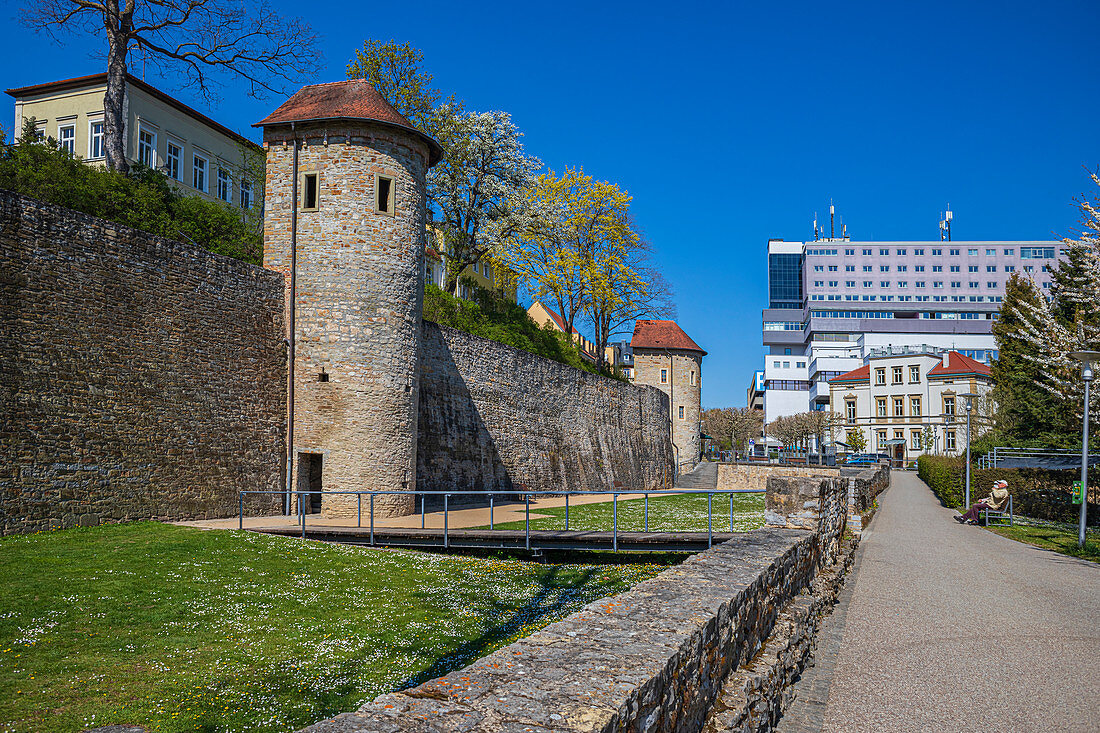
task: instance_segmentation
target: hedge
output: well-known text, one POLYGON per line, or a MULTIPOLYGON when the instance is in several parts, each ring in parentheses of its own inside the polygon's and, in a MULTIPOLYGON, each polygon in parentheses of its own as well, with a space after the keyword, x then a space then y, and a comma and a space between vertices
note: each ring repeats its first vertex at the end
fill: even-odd
POLYGON ((424 319, 514 347, 576 368, 626 381, 617 370, 613 373, 600 372, 593 362, 582 357, 577 345, 548 324, 540 328, 531 318, 523 307, 480 286, 471 279, 465 279, 464 283, 470 294, 469 299, 456 298, 433 284, 426 284, 423 313, 424 319))
MULTIPOLYGON (((1006 481, 1013 500, 1014 513, 1039 519, 1067 522, 1078 522, 1080 507, 1071 502, 1072 483, 1079 478, 1079 472, 1070 470, 1060 471, 1026 468, 1014 469, 998 468, 984 469, 971 466, 971 504, 990 494, 993 481, 1002 479, 1006 481)), ((939 456, 920 456, 917 461, 919 478, 926 483, 945 506, 962 510, 965 498, 965 459, 939 456)), ((1088 524, 1100 526, 1100 467, 1090 470, 1088 524)))

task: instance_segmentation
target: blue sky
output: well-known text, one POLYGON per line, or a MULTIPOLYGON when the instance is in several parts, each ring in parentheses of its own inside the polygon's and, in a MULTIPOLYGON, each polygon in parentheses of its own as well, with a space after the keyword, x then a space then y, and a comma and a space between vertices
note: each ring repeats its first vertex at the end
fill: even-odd
MULTIPOLYGON (((752 371, 762 364, 760 312, 766 301, 765 250, 767 238, 809 239, 814 211, 824 215, 832 198, 855 240, 936 239, 939 214, 950 201, 956 239, 1042 239, 1068 232, 1078 217, 1070 199, 1090 185, 1081 166, 1100 165, 1097 134, 1100 117, 1100 52, 1095 42, 1100 2, 1016 3, 511 3, 479 5, 428 0, 416 3, 325 2, 322 6, 276 0, 290 15, 314 8, 323 10, 307 18, 319 35, 326 67, 317 81, 342 79, 347 61, 366 37, 398 39, 421 49, 439 87, 464 99, 473 110, 506 109, 526 136, 527 149, 553 170, 579 164, 596 177, 617 183, 634 195, 633 211, 678 297, 679 323, 705 350, 703 396, 704 406, 742 406, 752 371)), ((99 40, 71 36, 61 48, 18 25, 18 3, 8 1, 1 12, 8 40, 0 50, 5 88, 98 72, 99 40)), ((173 80, 148 76, 147 80, 250 136, 251 126, 282 100, 249 100, 229 76, 218 104, 210 106, 173 80)))

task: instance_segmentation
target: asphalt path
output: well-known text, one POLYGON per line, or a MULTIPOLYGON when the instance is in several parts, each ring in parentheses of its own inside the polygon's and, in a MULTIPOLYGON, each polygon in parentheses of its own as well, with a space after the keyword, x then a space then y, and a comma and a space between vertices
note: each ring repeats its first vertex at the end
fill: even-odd
POLYGON ((952 518, 956 513, 941 506, 927 486, 912 473, 896 471, 889 488, 880 498, 880 509, 860 547, 859 570, 850 597, 821 722, 823 731, 1100 731, 1100 566, 1003 538, 981 528, 957 524, 952 518))

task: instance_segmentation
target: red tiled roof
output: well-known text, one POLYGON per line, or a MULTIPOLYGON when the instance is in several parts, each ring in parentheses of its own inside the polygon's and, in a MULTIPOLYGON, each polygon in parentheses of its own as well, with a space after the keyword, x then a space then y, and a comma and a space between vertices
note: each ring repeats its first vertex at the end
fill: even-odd
POLYGON ((699 352, 705 356, 706 352, 687 335, 678 324, 670 320, 637 320, 631 343, 632 348, 679 349, 699 352))
POLYGON ((928 372, 928 376, 942 376, 972 374, 989 377, 991 376, 991 369, 988 365, 954 351, 950 351, 948 358, 950 366, 944 367, 942 361, 928 372))
POLYGON ((442 149, 436 141, 416 128, 404 117, 367 80, 349 80, 305 86, 264 119, 253 125, 258 127, 304 121, 350 119, 368 120, 405 129, 414 133, 427 142, 430 148, 430 165, 434 165, 442 156, 442 149))
POLYGON ((865 380, 869 380, 870 366, 865 365, 846 373, 839 375, 828 381, 831 384, 841 382, 853 382, 865 380))
MULTIPOLYGON (((261 149, 257 143, 246 138, 153 86, 127 73, 126 82, 181 112, 248 147, 261 149)), ((40 94, 54 93, 103 85, 107 83, 107 72, 5 90, 7 94, 18 99, 40 94)))
MULTIPOLYGON (((563 318, 556 312, 539 301, 540 305, 547 313, 554 322, 558 329, 564 333, 566 331, 563 318)), ((575 335, 581 335, 577 329, 574 326, 571 332, 575 335)))

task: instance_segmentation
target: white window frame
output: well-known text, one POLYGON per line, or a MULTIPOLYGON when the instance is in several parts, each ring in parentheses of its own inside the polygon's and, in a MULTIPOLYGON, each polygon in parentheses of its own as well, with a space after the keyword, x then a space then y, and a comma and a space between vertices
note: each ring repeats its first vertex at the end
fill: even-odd
POLYGON ((685 409, 683 405, 679 405, 681 406, 678 406, 678 419, 682 420, 685 419, 685 409))
POLYGON ((193 153, 193 166, 192 187, 204 193, 209 193, 209 187, 210 159, 198 153, 193 153), (203 187, 200 188, 197 184, 197 177, 200 170, 203 172, 203 187), (200 167, 197 163, 201 160, 204 165, 200 167))
POLYGON ((90 119, 88 125, 88 131, 89 135, 88 144, 88 160, 97 160, 105 158, 105 121, 101 118, 99 119, 90 119), (100 126, 100 132, 96 135, 95 130, 96 125, 100 126), (99 149, 96 155, 96 146, 97 140, 99 149))
POLYGON ((75 129, 76 129, 74 120, 58 124, 57 133, 57 137, 58 147, 69 151, 71 155, 76 155, 75 145, 76 145, 75 129), (62 139, 62 131, 68 131, 72 134, 67 146, 62 139))
POLYGON ((240 204, 242 209, 251 209, 254 204, 254 187, 252 181, 246 178, 242 177, 239 182, 240 204))
POLYGON ((184 144, 169 137, 166 143, 165 174, 168 178, 178 182, 182 182, 182 172, 183 168, 182 163, 184 151, 184 144), (175 158, 175 175, 173 175, 171 164, 172 158, 175 158), (178 153, 175 157, 170 153, 173 147, 177 148, 178 153))
POLYGON ((232 203, 233 197, 233 178, 227 169, 219 165, 217 169, 217 185, 216 198, 227 203, 232 203), (223 176, 225 185, 225 197, 222 196, 222 190, 223 176))
POLYGON ((157 148, 158 138, 158 133, 144 124, 139 124, 138 135, 138 161, 143 164, 152 169, 158 168, 158 152, 157 148), (142 160, 143 152, 146 148, 143 139, 143 135, 151 136, 152 140, 148 148, 150 154, 149 161, 142 160))
POLYGON ((660 371, 660 384, 668 384, 668 370, 663 367, 660 371))

